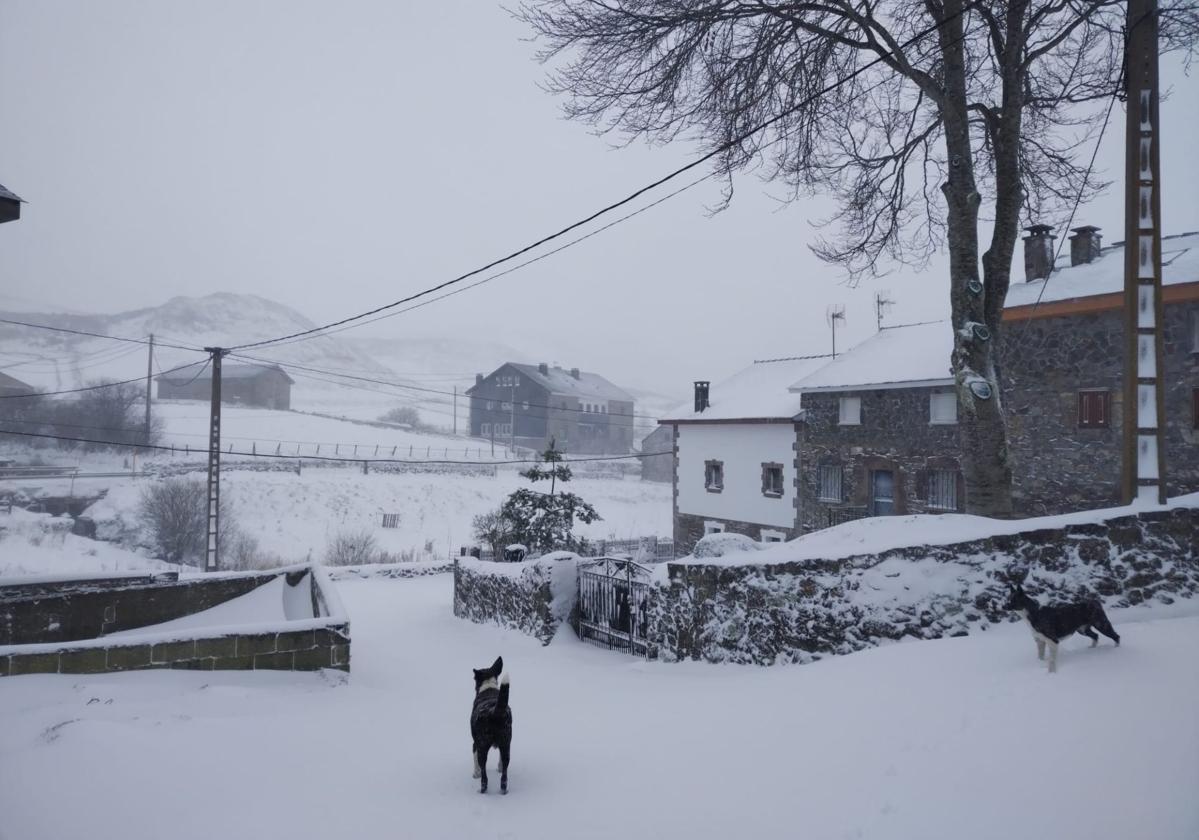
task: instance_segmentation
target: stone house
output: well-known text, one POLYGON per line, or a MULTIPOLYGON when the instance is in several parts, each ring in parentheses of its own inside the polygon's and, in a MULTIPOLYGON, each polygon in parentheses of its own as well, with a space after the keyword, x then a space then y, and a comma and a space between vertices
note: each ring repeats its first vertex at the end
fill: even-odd
POLYGON ((661 425, 641 440, 640 450, 643 455, 640 459, 642 480, 660 482, 672 482, 674 473, 674 426, 661 425), (667 453, 653 455, 643 453, 667 453))
POLYGON ((828 362, 827 356, 759 361, 713 387, 707 382, 695 382, 695 399, 692 405, 680 407, 658 422, 673 428, 675 451, 673 477, 673 533, 675 545, 686 552, 705 533, 736 532, 764 542, 784 541, 801 533, 798 487, 800 426, 800 396, 787 388, 828 362))
POLYGON ((819 529, 864 516, 962 510, 964 489, 958 456, 957 405, 949 363, 954 339, 949 321, 886 328, 789 387, 803 398, 800 443, 799 503, 803 530, 819 529))
POLYGON ((542 363, 538 365, 506 363, 487 375, 477 373, 475 385, 466 390, 470 408, 470 435, 543 451, 553 439, 559 451, 588 454, 629 454, 633 449, 634 398, 602 376, 575 368, 567 369, 542 363))
MULTIPOLYGON (((290 410, 290 390, 295 381, 277 365, 238 364, 223 364, 221 376, 221 403, 281 410, 290 410)), ((211 374, 207 370, 199 377, 189 369, 157 376, 158 386, 157 399, 168 399, 211 400, 211 374)))

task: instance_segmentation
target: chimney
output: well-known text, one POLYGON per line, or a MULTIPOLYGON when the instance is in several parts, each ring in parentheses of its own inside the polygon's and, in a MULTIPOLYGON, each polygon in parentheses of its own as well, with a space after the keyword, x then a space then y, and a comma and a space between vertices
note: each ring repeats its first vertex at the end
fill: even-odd
POLYGON ((576 367, 570 369, 570 373, 571 377, 577 380, 581 379, 580 378, 580 369, 576 367))
POLYGON ((1053 267, 1053 241, 1056 237, 1052 232, 1052 226, 1037 224, 1025 228, 1030 234, 1024 238, 1024 258, 1026 281, 1030 282, 1047 279, 1053 267))
POLYGON ((541 375, 548 375, 548 363, 540 363, 538 366, 538 370, 541 375))
POLYGON ((710 381, 694 381, 694 408, 696 413, 701 413, 710 405, 709 398, 710 381))
POLYGON ((476 387, 482 384, 484 380, 484 375, 480 373, 476 373, 475 382, 476 387))
POLYGON ((1081 226, 1073 229, 1073 235, 1069 237, 1071 254, 1071 267, 1092 262, 1101 255, 1101 239, 1100 228, 1093 226, 1081 226))

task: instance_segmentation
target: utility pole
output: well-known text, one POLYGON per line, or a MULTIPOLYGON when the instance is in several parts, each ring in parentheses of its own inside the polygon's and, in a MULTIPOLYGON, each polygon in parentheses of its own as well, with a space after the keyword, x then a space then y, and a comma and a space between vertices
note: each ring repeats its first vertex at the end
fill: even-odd
POLYGON ((211 386, 210 431, 208 453, 208 502, 205 563, 204 568, 206 572, 216 571, 219 567, 219 498, 220 494, 219 479, 220 460, 221 388, 221 371, 222 359, 227 351, 218 347, 205 347, 205 351, 211 353, 211 386))
POLYGON ((513 383, 511 390, 510 415, 510 427, 511 447, 514 454, 516 449, 515 442, 515 409, 516 385, 513 383))
POLYGON ((458 433, 457 413, 458 401, 457 403, 458 391, 457 386, 454 386, 453 391, 453 433, 456 437, 458 433))
POLYGON ((1164 505, 1166 499, 1165 419, 1163 378, 1164 368, 1162 328, 1163 314, 1161 244, 1161 190, 1158 54, 1158 0, 1129 0, 1127 9, 1126 80, 1127 120, 1126 124, 1125 321, 1126 348, 1123 401, 1123 457, 1122 494, 1125 504, 1138 500, 1164 505))
POLYGON ((144 443, 148 445, 151 443, 151 405, 152 383, 153 360, 154 346, 154 336, 151 332, 149 336, 148 356, 146 382, 145 411, 145 420, 144 443))

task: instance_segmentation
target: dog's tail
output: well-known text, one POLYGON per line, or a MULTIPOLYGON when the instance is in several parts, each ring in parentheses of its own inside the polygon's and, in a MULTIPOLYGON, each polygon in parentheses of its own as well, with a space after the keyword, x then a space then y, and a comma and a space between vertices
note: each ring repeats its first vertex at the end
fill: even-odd
POLYGON ((494 716, 497 718, 502 718, 508 709, 510 682, 508 674, 504 674, 501 678, 498 697, 494 709, 494 716))

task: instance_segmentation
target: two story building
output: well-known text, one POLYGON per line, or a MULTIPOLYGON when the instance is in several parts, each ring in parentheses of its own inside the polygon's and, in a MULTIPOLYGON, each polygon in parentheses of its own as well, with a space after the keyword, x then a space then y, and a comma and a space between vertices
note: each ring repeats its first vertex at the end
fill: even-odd
POLYGON ((477 374, 475 385, 466 391, 470 409, 470 435, 543 451, 553 439, 559 451, 584 454, 627 454, 633 450, 633 426, 635 402, 632 396, 598 374, 544 364, 534 365, 506 363, 488 375, 477 374))

